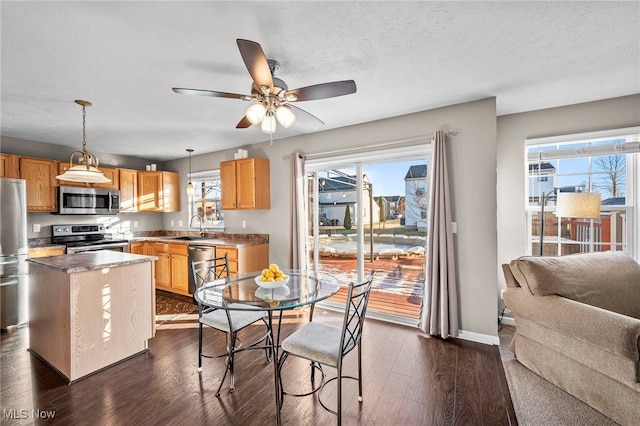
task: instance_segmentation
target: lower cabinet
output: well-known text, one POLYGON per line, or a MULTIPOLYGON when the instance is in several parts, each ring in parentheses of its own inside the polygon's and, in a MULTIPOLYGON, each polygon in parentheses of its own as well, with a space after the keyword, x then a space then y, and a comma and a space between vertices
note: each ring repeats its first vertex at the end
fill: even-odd
POLYGON ((155 271, 156 277, 156 288, 177 293, 188 295, 188 276, 189 272, 188 251, 188 245, 186 244, 155 243, 155 254, 158 258, 155 271))
MULTIPOLYGON (((191 266, 188 259, 188 244, 182 243, 148 242, 136 242, 130 244, 130 253, 147 255, 159 257, 155 265, 155 272, 156 288, 167 291, 186 295, 190 295, 188 287, 188 278, 191 273, 191 266)), ((216 256, 228 255, 229 264, 229 273, 234 274, 252 272, 259 272, 269 264, 269 247, 266 243, 248 246, 216 246, 216 256)))

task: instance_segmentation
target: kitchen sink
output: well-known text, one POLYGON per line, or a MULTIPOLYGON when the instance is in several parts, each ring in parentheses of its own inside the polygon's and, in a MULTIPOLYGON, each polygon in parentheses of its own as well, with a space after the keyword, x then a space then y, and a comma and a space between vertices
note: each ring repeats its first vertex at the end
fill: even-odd
POLYGON ((206 240, 209 238, 197 236, 180 236, 178 237, 174 237, 168 238, 174 240, 189 241, 193 241, 206 240))

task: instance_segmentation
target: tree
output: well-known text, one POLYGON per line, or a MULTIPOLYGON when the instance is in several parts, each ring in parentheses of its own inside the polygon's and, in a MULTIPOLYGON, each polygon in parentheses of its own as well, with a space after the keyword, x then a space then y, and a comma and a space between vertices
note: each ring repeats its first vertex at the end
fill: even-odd
POLYGON ((600 175, 594 183, 593 188, 601 191, 610 193, 612 197, 619 197, 625 195, 626 159, 624 155, 609 155, 611 156, 606 156, 594 158, 593 163, 594 167, 594 171, 598 171, 602 170, 604 173, 600 175))
POLYGON ((348 202, 346 206, 345 213, 343 223, 344 228, 348 230, 351 229, 352 225, 352 223, 350 211, 350 206, 348 202))

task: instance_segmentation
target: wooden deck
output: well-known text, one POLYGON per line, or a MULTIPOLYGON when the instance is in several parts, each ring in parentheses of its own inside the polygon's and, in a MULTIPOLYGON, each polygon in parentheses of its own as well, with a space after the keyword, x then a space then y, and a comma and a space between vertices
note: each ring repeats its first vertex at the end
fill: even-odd
MULTIPOLYGON (((421 304, 421 298, 413 296, 409 296, 400 294, 395 294, 373 289, 370 296, 367 310, 368 314, 373 312, 382 314, 399 316, 417 321, 419 319, 421 304)), ((329 299, 329 301, 343 305, 346 303, 347 287, 342 287, 336 295, 329 299)))

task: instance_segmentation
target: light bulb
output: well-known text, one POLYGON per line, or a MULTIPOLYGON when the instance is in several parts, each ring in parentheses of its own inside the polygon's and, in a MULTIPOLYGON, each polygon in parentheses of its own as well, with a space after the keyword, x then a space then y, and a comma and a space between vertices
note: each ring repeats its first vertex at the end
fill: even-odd
POLYGON ((259 124, 264 118, 266 113, 266 109, 264 105, 260 103, 255 103, 248 108, 245 115, 248 120, 253 124, 259 124))
POLYGON ((193 197, 195 194, 195 189, 191 182, 189 182, 186 188, 186 192, 188 197, 193 197))
POLYGON ((272 134, 276 132, 276 118, 274 113, 273 110, 269 110, 266 115, 262 121, 261 126, 261 128, 263 132, 268 134, 272 134))
POLYGON ((289 128, 294 124, 296 117, 292 110, 287 106, 282 105, 277 108, 276 113, 276 117, 280 123, 284 128, 289 128))

